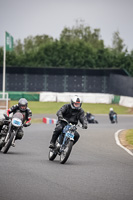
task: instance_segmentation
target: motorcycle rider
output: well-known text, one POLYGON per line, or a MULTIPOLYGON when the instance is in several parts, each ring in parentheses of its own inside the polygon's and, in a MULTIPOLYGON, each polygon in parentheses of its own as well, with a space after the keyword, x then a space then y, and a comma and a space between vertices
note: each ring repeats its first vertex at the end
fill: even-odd
POLYGON ((118 113, 114 112, 113 108, 110 108, 109 114, 109 118, 112 124, 113 122, 113 116, 115 113, 116 117, 116 123, 117 121, 117 114, 118 113))
MULTIPOLYGON (((83 128, 86 129, 87 129, 87 121, 85 119, 84 115, 84 111, 81 107, 82 103, 81 104, 81 100, 79 96, 75 95, 75 96, 71 98, 71 102, 70 104, 66 104, 61 107, 57 112, 56 114, 58 117, 58 121, 57 123, 51 139, 49 148, 55 148, 55 143, 58 137, 61 133, 63 129, 66 124, 66 122, 62 121, 62 119, 66 119, 69 123, 76 124, 78 124, 78 119, 82 125, 83 128)), ((74 145, 77 142, 80 136, 78 132, 76 130, 74 138, 74 145)))
POLYGON ((89 124, 90 122, 91 124, 91 118, 92 114, 88 111, 86 114, 86 116, 85 116, 89 124))
MULTIPOLYGON (((14 115, 17 111, 18 112, 22 113, 23 117, 23 121, 22 122, 24 127, 27 127, 31 125, 31 120, 32 114, 31 110, 26 106, 28 106, 28 102, 25 98, 21 98, 18 102, 19 103, 13 106, 7 110, 7 115, 9 118, 9 114, 13 113, 14 115)), ((24 134, 23 130, 21 129, 23 128, 20 128, 17 134, 16 139, 20 139, 18 140, 22 139, 22 138, 24 134)), ((6 124, 6 120, 4 119, 0 119, 0 138, 2 135, 1 131, 3 126, 4 125, 6 124)), ((15 145, 16 144, 12 145, 15 146, 15 145)))
POLYGON ((88 113, 87 111, 85 116, 88 123, 98 123, 97 119, 96 121, 94 115, 88 111, 88 113))

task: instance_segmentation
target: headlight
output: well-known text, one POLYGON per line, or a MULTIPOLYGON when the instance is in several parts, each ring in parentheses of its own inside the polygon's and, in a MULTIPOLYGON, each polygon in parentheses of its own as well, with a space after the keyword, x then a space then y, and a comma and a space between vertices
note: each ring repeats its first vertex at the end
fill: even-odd
POLYGON ((21 120, 17 118, 13 118, 12 121, 12 125, 17 126, 15 127, 20 127, 22 125, 22 121, 21 120))

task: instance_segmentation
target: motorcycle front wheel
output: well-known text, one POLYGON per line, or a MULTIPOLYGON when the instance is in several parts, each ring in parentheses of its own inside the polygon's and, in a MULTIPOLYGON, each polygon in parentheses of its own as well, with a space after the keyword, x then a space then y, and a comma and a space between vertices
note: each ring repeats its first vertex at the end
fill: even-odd
POLYGON ((68 144, 66 146, 62 152, 61 151, 60 159, 60 163, 63 164, 66 162, 72 150, 73 145, 73 141, 69 140, 68 144))
POLYGON ((11 134, 6 143, 4 147, 3 148, 3 153, 7 153, 11 145, 14 138, 14 133, 11 133, 11 134))
POLYGON ((57 151, 56 153, 54 149, 50 149, 49 152, 48 157, 50 161, 52 161, 56 158, 57 154, 57 151))

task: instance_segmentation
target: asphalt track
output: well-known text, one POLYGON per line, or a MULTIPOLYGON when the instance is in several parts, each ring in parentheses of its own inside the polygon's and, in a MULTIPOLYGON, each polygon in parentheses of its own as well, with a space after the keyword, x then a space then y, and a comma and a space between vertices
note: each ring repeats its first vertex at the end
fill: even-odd
POLYGON ((79 142, 74 146, 69 159, 66 164, 63 165, 59 163, 59 156, 53 161, 48 161, 48 148, 51 135, 55 125, 42 124, 33 124, 28 128, 24 128, 25 134, 22 140, 16 142, 16 148, 12 147, 7 154, 0 153, 0 200, 133 200, 133 156, 130 155, 116 144, 114 133, 120 129, 126 129, 133 128, 133 116, 118 116, 118 124, 110 124, 107 116, 101 116, 99 115, 95 117, 99 122, 99 124, 90 124, 87 130, 79 129, 78 130, 81 136, 79 142))

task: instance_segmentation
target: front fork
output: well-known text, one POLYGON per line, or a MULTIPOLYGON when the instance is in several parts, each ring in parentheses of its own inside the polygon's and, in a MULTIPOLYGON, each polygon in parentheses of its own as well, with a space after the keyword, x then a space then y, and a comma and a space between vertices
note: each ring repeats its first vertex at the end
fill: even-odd
POLYGON ((15 130, 11 130, 12 128, 11 124, 10 123, 9 128, 7 135, 5 139, 5 144, 7 142, 9 138, 12 131, 15 132, 14 135, 12 143, 14 143, 16 138, 17 133, 18 133, 19 128, 17 128, 16 132, 15 130))
POLYGON ((5 140, 5 144, 7 142, 10 135, 11 129, 11 124, 10 122, 9 127, 5 140))

